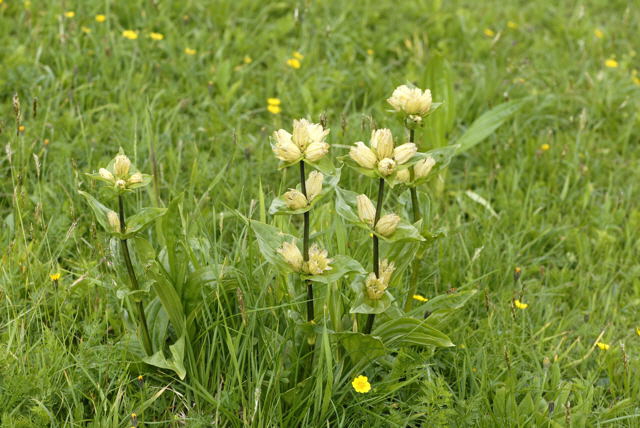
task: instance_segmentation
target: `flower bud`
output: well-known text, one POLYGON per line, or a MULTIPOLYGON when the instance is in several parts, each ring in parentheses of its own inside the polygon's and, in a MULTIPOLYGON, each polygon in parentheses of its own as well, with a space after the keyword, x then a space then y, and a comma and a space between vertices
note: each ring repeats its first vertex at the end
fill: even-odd
POLYGON ((413 143, 405 143, 395 148, 393 152, 393 156, 395 160, 398 164, 402 164, 406 162, 414 156, 417 152, 417 146, 413 143))
POLYGON ((328 153, 330 145, 325 142, 314 142, 309 144, 306 149, 304 153, 305 158, 310 161, 313 162, 317 161, 324 157, 328 153))
POLYGON ((283 196, 286 204, 289 209, 294 210, 302 209, 308 205, 307 198, 300 191, 293 189, 288 190, 283 196))
POLYGON ((104 168, 100 168, 99 171, 99 175, 104 179, 112 181, 114 180, 114 177, 112 173, 106 169, 104 168))
POLYGON ((113 232, 120 233, 121 231, 120 225, 120 221, 117 213, 111 210, 110 209, 107 213, 107 219, 110 227, 113 232))
POLYGON ((370 199, 366 195, 362 194, 356 197, 357 204, 358 215, 360 220, 370 225, 373 225, 375 218, 376 209, 370 199))
POLYGON ((118 189, 123 190, 125 190, 127 184, 125 180, 119 179, 117 181, 116 179, 115 185, 118 189))
POLYGON ((368 276, 365 281, 365 287, 366 293, 368 298, 374 300, 379 300, 384 296, 387 285, 382 282, 381 280, 376 277, 375 273, 371 272, 368 276))
POLYGON ((387 158, 383 158, 378 164, 378 170, 382 176, 388 176, 393 173, 395 169, 396 163, 393 159, 387 158))
POLYGON ((128 180, 127 181, 128 184, 137 184, 142 182, 143 181, 143 177, 141 173, 139 172, 135 172, 137 173, 132 174, 128 180))
POLYGON ((431 91, 428 89, 423 91, 418 88, 412 88, 406 85, 401 85, 395 89, 391 97, 387 101, 395 110, 400 111, 408 115, 412 115, 425 116, 430 110, 432 103, 431 91))
POLYGON ((277 250, 278 252, 290 266, 294 271, 299 272, 301 271, 303 263, 303 257, 295 242, 284 242, 282 248, 277 250))
POLYGON ((389 129, 384 128, 382 129, 378 129, 373 131, 371 137, 370 146, 375 150, 378 159, 391 158, 393 155, 394 150, 394 146, 392 134, 389 129))
POLYGON ((384 237, 388 237, 392 235, 395 231, 400 221, 400 217, 395 214, 388 214, 379 219, 379 220, 375 226, 375 231, 384 237))
POLYGON ((356 142, 354 147, 351 147, 349 154, 351 158, 363 168, 371 169, 375 168, 377 160, 376 154, 368 147, 362 142, 356 142))
POLYGON ((293 143, 291 134, 283 129, 281 129, 273 133, 273 137, 276 142, 272 147, 272 149, 277 158, 286 162, 293 162, 298 160, 302 157, 302 153, 298 146, 293 143))
POLYGON ((307 197, 308 201, 310 202, 316 198, 320 194, 322 190, 322 186, 324 177, 323 174, 317 171, 312 171, 309 176, 305 182, 307 197))
POLYGON ((123 154, 119 154, 115 156, 114 167, 114 172, 116 177, 121 178, 127 178, 129 174, 129 170, 131 165, 131 162, 127 156, 123 154))
POLYGON ((396 174, 396 180, 403 183, 406 183, 410 181, 410 173, 408 169, 401 169, 403 170, 399 170, 396 174))
POLYGON ((429 174, 433 167, 437 163, 433 157, 428 157, 419 161, 414 165, 415 177, 417 178, 421 178, 425 177, 429 174))
POLYGON ((326 250, 320 249, 318 245, 314 244, 309 250, 309 260, 303 266, 303 270, 307 273, 311 275, 319 275, 324 272, 332 269, 329 265, 332 261, 332 259, 328 258, 328 254, 326 250))

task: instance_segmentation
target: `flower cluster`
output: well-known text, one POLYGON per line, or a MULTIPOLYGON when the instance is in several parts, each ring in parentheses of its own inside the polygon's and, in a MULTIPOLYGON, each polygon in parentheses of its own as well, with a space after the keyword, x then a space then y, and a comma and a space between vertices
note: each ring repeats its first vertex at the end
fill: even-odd
POLYGON ((106 168, 100 168, 97 174, 89 174, 90 177, 97 179, 106 183, 119 193, 145 186, 150 182, 151 176, 138 171, 121 149, 119 154, 110 162, 106 168))
POLYGON ((307 195, 295 189, 291 189, 283 195, 288 208, 292 210, 296 210, 304 208, 310 204, 321 192, 324 178, 323 174, 317 171, 312 171, 307 179, 306 178, 305 184, 307 195))
POLYGON ((315 124, 310 122, 305 119, 293 120, 293 132, 291 133, 283 129, 276 131, 273 136, 276 144, 272 144, 272 149, 277 158, 288 163, 293 163, 302 160, 306 160, 311 162, 315 162, 321 159, 329 152, 330 145, 324 141, 330 130, 325 129, 319 124, 315 124))
POLYGON ((391 97, 386 100, 395 110, 402 113, 406 116, 405 120, 405 124, 411 128, 422 124, 422 119, 430 112, 432 105, 432 98, 431 91, 427 89, 423 91, 418 88, 413 88, 406 85, 401 85, 395 89, 391 97))
MULTIPOLYGON (((414 174, 412 178, 416 181, 421 179, 427 177, 436 163, 435 159, 429 156, 429 157, 422 159, 415 164, 412 168, 414 174)), ((399 182, 406 183, 411 183, 411 169, 409 168, 398 171, 396 178, 399 182)))
POLYGON ((399 166, 409 161, 417 153, 417 148, 415 144, 411 142, 394 147, 393 137, 389 129, 377 129, 372 132, 369 147, 363 142, 356 142, 354 147, 350 149, 349 156, 361 167, 370 170, 374 170, 382 177, 387 177, 393 174, 399 166))
POLYGON ((309 260, 305 262, 302 253, 294 242, 285 242, 278 252, 295 272, 311 275, 320 275, 332 269, 330 264, 333 260, 329 258, 326 250, 322 250, 317 244, 313 244, 309 250, 309 260))
POLYGON ((390 262, 385 258, 380 264, 378 277, 374 272, 369 273, 365 281, 365 289, 368 297, 373 300, 377 300, 381 299, 389 285, 392 275, 395 270, 395 266, 394 263, 390 262))
POLYGON ((388 214, 380 218, 374 226, 376 213, 376 209, 370 199, 366 195, 362 194, 357 196, 356 200, 357 204, 358 215, 361 221, 373 227, 377 233, 385 237, 391 236, 395 231, 400 221, 400 217, 395 214, 388 214))

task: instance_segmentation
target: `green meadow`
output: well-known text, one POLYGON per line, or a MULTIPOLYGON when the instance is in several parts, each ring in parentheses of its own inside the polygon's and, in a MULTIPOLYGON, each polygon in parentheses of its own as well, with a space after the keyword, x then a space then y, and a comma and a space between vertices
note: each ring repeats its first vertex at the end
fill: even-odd
POLYGON ((462 0, 110 1, 0 0, 0 426, 5 427, 357 427, 640 427, 640 168, 640 60, 638 53, 640 10, 634 2, 619 0, 536 1, 462 0), (274 157, 277 129, 291 131, 294 118, 323 125, 330 150, 320 161, 304 161, 306 175, 317 169, 324 174, 322 193, 308 208, 292 209, 283 194, 301 185, 297 160, 290 165, 274 157), (419 153, 403 164, 395 153, 392 175, 360 167, 349 157, 355 142, 368 144, 373 129, 390 128, 397 146, 413 139, 419 153), (400 84, 432 90, 433 106, 411 133, 387 100, 400 84), (363 193, 401 221, 390 233, 368 226, 354 198, 363 193), (413 172, 420 156, 437 161, 425 181, 413 188, 393 178, 404 168, 413 172), (287 241, 328 252, 329 270, 313 272, 327 260, 320 252, 297 264, 284 256, 287 241), (396 270, 375 299, 367 286, 384 257, 396 270), (119 184, 122 169, 144 173, 119 184), (122 148, 133 165, 111 162, 122 148))

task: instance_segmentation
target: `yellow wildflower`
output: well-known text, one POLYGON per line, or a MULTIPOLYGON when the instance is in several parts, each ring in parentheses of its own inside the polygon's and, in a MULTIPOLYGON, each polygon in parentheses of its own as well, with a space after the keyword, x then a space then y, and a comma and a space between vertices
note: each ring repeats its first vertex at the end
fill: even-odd
POLYGON ((540 148, 543 151, 548 151, 550 149, 550 145, 546 143, 545 143, 541 145, 540 148))
POLYGON ((277 106, 281 104, 281 100, 279 98, 271 97, 273 98, 268 98, 267 101, 268 105, 272 105, 277 106))
POLYGON ((161 33, 155 32, 151 32, 149 35, 150 38, 154 40, 159 41, 164 39, 164 35, 161 33))
POLYGON ((95 16, 95 21, 99 23, 102 23, 106 21, 106 16, 103 14, 99 14, 95 16))
POLYGON ((640 327, 636 327, 636 328, 635 330, 637 335, 640 336, 640 327))
POLYGON ((26 128, 24 125, 19 125, 18 130, 20 132, 24 132, 26 128))
POLYGON ((194 49, 186 47, 184 51, 186 55, 194 55, 198 52, 194 49))
POLYGON ((289 58, 286 63, 291 67, 295 69, 299 69, 301 67, 301 63, 299 59, 295 58, 289 58))
POLYGON ((68 11, 64 13, 64 16, 67 18, 73 18, 75 16, 75 12, 73 11, 68 11))
POLYGON ((138 38, 138 32, 133 30, 125 30, 122 32, 122 36, 130 40, 134 40, 138 38))
POLYGON ((280 106, 278 105, 269 104, 267 107, 267 109, 270 113, 274 114, 278 114, 282 111, 280 106))
POLYGON ((371 390, 371 386, 366 376, 362 375, 358 376, 352 381, 352 385, 355 391, 359 393, 367 393, 371 390))
POLYGON ((492 29, 486 28, 483 32, 485 36, 489 37, 493 37, 495 36, 495 32, 492 29))
POLYGON ((49 275, 51 281, 58 281, 60 279, 61 275, 61 273, 57 272, 55 273, 49 275))
POLYGON ((635 84, 640 86, 640 79, 638 76, 638 72, 637 70, 633 70, 632 73, 632 80, 635 84))
POLYGON ((526 303, 521 302, 521 301, 517 299, 515 300, 514 301, 514 306, 519 309, 523 310, 527 308, 528 308, 529 305, 526 303))
POLYGON ((516 29, 518 28, 518 24, 516 22, 512 21, 508 21, 507 23, 507 27, 511 29, 516 29))
POLYGON ((615 59, 611 58, 605 61, 605 66, 611 68, 617 68, 619 64, 615 59))
POLYGON ((368 50, 366 51, 369 56, 371 56, 376 52, 373 49, 369 48, 370 49, 366 49, 368 50))
POLYGON ((296 51, 294 52, 293 52, 292 56, 297 59, 300 60, 302 60, 304 57, 300 52, 296 51))
POLYGON ((601 39, 605 36, 604 35, 603 31, 599 29, 595 29, 594 32, 595 37, 601 39))
POLYGON ((84 33, 89 34, 91 31, 91 29, 85 26, 82 26, 81 29, 84 33))
POLYGON ((597 344, 596 344, 599 349, 605 351, 609 350, 610 346, 610 345, 607 344, 602 342, 597 342, 597 344))
POLYGON ((249 56, 245 56, 243 59, 243 61, 245 64, 249 64, 252 63, 253 59, 249 56))
POLYGON ((429 299, 421 295, 417 294, 416 294, 412 296, 412 298, 420 302, 427 302, 429 299))

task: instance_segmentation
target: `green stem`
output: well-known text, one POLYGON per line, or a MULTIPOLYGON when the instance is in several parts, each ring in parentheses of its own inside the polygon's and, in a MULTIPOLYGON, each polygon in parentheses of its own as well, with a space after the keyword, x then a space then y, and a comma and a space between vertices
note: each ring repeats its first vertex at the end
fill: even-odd
MULTIPOLYGON (((140 322, 140 329, 142 333, 142 340, 145 351, 148 355, 152 355, 153 349, 143 305, 142 301, 136 296, 136 304, 140 322)), ((120 242, 125 263, 131 283, 131 289, 135 292, 140 290, 139 284, 132 264, 127 242, 127 239, 121 239, 120 242)), ((118 197, 119 210, 120 230, 124 233, 126 230, 123 196, 120 194, 118 197)))
MULTIPOLYGON (((310 213, 308 211, 303 214, 304 221, 303 242, 303 259, 305 262, 309 260, 309 241, 310 219, 310 213)), ((307 280, 306 282, 307 294, 307 321, 311 322, 315 319, 313 289, 312 282, 307 280)), ((304 162, 300 160, 300 171, 301 189, 306 199, 307 196, 305 172, 304 162)))
MULTIPOLYGON (((374 229, 381 216, 383 198, 384 194, 384 179, 380 177, 379 182, 379 186, 375 216, 373 227, 374 229)), ((377 236, 373 233, 373 270, 376 276, 379 277, 379 240, 377 236)), ((368 314, 367 320, 363 332, 366 334, 370 334, 374 323, 375 318, 375 314, 368 314)))

